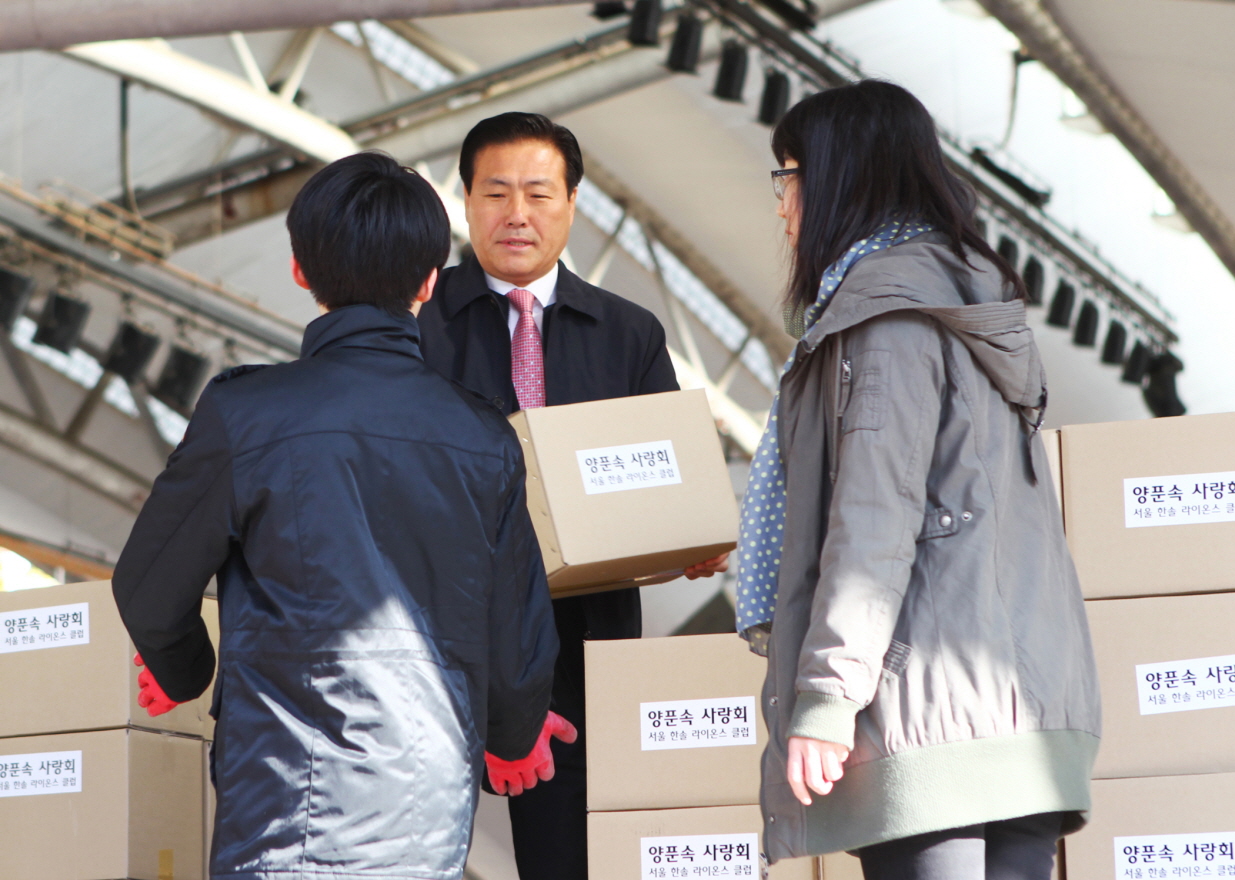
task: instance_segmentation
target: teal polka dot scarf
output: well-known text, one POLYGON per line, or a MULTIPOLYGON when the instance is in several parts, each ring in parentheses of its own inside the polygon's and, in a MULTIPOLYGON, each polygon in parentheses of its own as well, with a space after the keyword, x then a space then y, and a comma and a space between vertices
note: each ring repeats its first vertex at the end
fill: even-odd
MULTIPOLYGON (((751 651, 766 656, 776 602, 777 584, 784 531, 786 497, 785 472, 778 444, 778 412, 779 396, 778 392, 772 403, 767 426, 754 456, 742 505, 738 546, 737 631, 750 643, 751 651)), ((850 268, 865 255, 897 245, 931 229, 927 224, 893 222, 885 224, 871 236, 856 243, 824 273, 816 300, 804 313, 804 327, 808 330, 814 325, 850 268)), ((796 347, 781 370, 782 379, 794 363, 796 347)))

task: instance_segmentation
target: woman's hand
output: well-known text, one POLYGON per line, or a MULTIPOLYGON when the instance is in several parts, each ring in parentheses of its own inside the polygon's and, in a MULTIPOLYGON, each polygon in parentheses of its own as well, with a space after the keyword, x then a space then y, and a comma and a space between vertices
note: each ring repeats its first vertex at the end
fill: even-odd
POLYGON ((692 580, 702 577, 711 577, 716 573, 722 573, 728 570, 728 560, 730 554, 727 552, 713 558, 687 567, 683 573, 686 578, 692 580))
POLYGON ((793 792, 802 804, 809 806, 812 802, 808 788, 820 795, 826 795, 832 790, 833 784, 843 776, 843 764, 849 756, 849 749, 840 744, 802 737, 788 737, 787 778, 793 792))

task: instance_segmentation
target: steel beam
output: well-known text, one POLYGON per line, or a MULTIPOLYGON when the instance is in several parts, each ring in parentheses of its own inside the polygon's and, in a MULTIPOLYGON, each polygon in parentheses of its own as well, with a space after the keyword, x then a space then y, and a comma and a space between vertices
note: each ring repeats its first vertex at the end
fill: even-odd
POLYGON ((68 477, 128 510, 138 512, 149 493, 150 483, 142 477, 64 438, 5 406, 0 405, 0 443, 27 458, 64 476, 68 477))
POLYGON ((1183 163, 1132 106, 1118 92, 1059 25, 1046 5, 1034 0, 979 0, 986 9, 1019 38, 1033 56, 1042 62, 1082 99, 1093 114, 1130 152, 1162 188, 1194 229, 1200 233, 1229 270, 1235 274, 1235 225, 1183 163))
POLYGON ((0 51, 35 49, 56 49, 79 43, 136 38, 167 37, 302 28, 363 19, 403 19, 563 4, 575 0, 298 0, 294 2, 255 2, 251 0, 212 0, 208 2, 186 2, 182 0, 12 0, 0 4, 0 51))
POLYGON ((346 132, 293 104, 288 96, 271 94, 268 89, 260 90, 247 80, 199 61, 174 50, 161 40, 123 40, 72 46, 64 50, 68 56, 166 93, 225 119, 260 133, 292 150, 322 162, 329 162, 358 151, 359 147, 346 132))

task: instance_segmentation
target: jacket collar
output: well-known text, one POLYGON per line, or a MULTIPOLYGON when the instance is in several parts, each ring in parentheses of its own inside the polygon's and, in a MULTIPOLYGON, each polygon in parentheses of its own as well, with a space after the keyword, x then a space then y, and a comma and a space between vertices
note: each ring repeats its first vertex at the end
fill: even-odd
MULTIPOLYGON (((439 285, 435 295, 442 297, 441 308, 447 320, 451 320, 474 301, 487 295, 496 296, 488 287, 483 270, 476 258, 472 256, 458 265, 445 282, 439 285)), ((603 311, 600 299, 590 285, 571 272, 559 260, 556 305, 574 310, 595 320, 600 320, 603 311)))
POLYGON ((313 357, 328 349, 345 348, 359 348, 377 351, 390 351, 422 359, 418 321, 410 312, 395 315, 373 305, 359 304, 338 308, 310 322, 305 331, 300 354, 301 358, 313 357))

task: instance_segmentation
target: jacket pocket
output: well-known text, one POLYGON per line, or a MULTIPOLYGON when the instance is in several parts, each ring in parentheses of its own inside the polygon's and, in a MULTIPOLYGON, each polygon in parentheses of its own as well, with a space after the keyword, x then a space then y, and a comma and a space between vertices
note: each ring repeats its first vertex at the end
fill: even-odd
POLYGON ((884 425, 891 359, 891 352, 883 350, 865 350, 856 354, 851 361, 851 388, 842 418, 842 435, 858 430, 880 430, 884 425))

